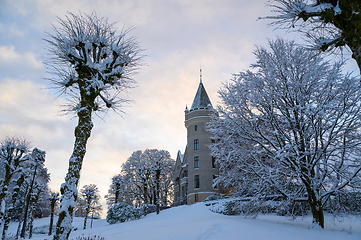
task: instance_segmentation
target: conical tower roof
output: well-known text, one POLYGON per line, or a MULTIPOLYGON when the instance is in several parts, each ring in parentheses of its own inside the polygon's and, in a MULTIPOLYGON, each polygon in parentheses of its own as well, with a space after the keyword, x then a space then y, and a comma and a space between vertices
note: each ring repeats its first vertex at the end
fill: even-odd
POLYGON ((204 109, 208 107, 210 105, 212 108, 212 105, 207 93, 202 82, 202 80, 199 84, 198 90, 197 91, 192 105, 190 111, 200 109, 204 109))

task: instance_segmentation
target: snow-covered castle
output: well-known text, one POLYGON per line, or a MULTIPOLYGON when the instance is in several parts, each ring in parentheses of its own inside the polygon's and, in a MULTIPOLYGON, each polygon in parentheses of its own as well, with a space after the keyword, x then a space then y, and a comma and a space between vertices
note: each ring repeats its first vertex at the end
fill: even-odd
POLYGON ((215 158, 211 156, 209 146, 213 140, 212 141, 211 135, 206 129, 206 123, 210 121, 210 117, 213 108, 210 100, 202 82, 202 75, 200 75, 200 83, 191 107, 190 110, 186 106, 185 113, 185 126, 187 129, 187 143, 184 154, 178 151, 176 161, 174 173, 173 177, 174 181, 174 202, 181 202, 181 204, 191 204, 202 201, 207 197, 222 192, 219 186, 213 188, 213 181, 219 173, 215 163, 215 158))

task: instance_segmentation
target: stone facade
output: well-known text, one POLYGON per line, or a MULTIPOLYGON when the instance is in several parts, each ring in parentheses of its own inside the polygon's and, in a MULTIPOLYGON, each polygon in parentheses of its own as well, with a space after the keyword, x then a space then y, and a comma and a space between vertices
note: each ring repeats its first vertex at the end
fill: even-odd
POLYGON ((214 163, 214 159, 211 155, 209 147, 212 141, 210 133, 206 129, 206 123, 210 121, 210 115, 212 114, 213 108, 206 91, 201 80, 191 108, 185 110, 185 126, 187 129, 187 146, 183 155, 179 150, 177 155, 174 173, 174 202, 182 204, 191 204, 202 201, 207 197, 222 192, 219 186, 213 187, 213 179, 217 177, 219 173, 214 163))

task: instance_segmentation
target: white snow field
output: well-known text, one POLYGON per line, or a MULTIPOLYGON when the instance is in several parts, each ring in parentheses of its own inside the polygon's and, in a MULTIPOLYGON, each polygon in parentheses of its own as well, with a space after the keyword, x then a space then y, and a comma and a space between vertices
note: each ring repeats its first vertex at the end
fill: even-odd
MULTIPOLYGON (((70 239, 74 239, 79 236, 87 236, 94 235, 103 237, 107 240, 154 240, 214 240, 222 239, 231 240, 235 239, 240 240, 352 240, 361 240, 361 219, 354 217, 346 217, 340 222, 336 220, 330 215, 326 215, 326 224, 325 229, 308 228, 311 224, 311 217, 301 218, 294 220, 283 217, 272 215, 261 215, 256 219, 246 218, 242 216, 227 216, 211 212, 203 203, 199 203, 189 206, 181 206, 161 211, 159 215, 152 213, 139 220, 132 221, 110 225, 103 219, 99 220, 94 220, 92 229, 71 231, 70 239)), ((35 226, 44 226, 49 224, 49 218, 35 220, 35 226)), ((74 218, 74 226, 81 230, 84 222, 82 218, 74 218)), ((37 234, 31 239, 53 239, 46 235, 37 234)), ((10 231, 15 233, 17 223, 12 223, 10 231)), ((86 226, 90 227, 90 220, 86 226)))

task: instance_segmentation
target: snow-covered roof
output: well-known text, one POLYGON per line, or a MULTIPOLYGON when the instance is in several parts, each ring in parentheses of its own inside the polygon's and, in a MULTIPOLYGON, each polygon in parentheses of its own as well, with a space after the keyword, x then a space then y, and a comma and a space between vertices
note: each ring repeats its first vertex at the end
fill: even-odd
POLYGON ((205 109, 209 107, 209 106, 212 107, 212 105, 209 98, 207 93, 204 87, 202 81, 201 83, 200 81, 199 86, 197 91, 192 105, 190 111, 200 109, 205 109))
POLYGON ((179 150, 178 151, 178 155, 180 159, 180 162, 183 163, 184 155, 180 153, 182 152, 179 150))

